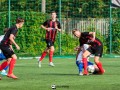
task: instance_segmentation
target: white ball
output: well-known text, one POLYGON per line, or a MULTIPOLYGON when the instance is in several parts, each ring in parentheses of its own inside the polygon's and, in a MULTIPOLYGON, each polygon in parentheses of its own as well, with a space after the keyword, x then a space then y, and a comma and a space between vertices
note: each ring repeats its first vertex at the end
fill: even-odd
POLYGON ((95 70, 95 69, 94 65, 89 65, 87 68, 87 69, 89 73, 93 73, 95 70))
POLYGON ((51 85, 52 90, 53 89, 56 89, 56 85, 54 84, 55 85, 51 85))

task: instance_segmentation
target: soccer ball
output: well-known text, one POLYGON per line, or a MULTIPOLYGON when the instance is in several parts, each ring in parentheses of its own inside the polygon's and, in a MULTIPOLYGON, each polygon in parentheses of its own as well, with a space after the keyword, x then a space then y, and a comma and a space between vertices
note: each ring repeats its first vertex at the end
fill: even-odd
POLYGON ((95 69, 94 65, 89 65, 87 68, 87 69, 89 73, 93 73, 95 70, 95 69))
POLYGON ((56 89, 56 85, 54 84, 55 85, 51 85, 52 90, 53 89, 56 89))

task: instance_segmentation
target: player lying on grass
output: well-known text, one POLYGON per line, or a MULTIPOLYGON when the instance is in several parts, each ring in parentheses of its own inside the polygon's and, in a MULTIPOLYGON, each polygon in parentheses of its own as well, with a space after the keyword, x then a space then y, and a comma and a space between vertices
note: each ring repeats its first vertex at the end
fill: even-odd
POLYGON ((43 59, 47 54, 49 51, 49 64, 50 66, 54 66, 53 62, 52 61, 53 56, 55 48, 54 50, 54 44, 57 33, 57 31, 61 31, 61 27, 59 22, 56 17, 57 17, 56 12, 52 12, 51 15, 51 19, 48 20, 43 23, 43 25, 41 25, 42 28, 46 30, 46 38, 45 36, 47 47, 46 48, 39 59, 38 63, 39 65, 39 67, 41 67, 41 63, 43 59))
POLYGON ((20 18, 17 18, 16 23, 15 25, 10 28, 9 29, 6 33, 3 39, 0 44, 0 48, 5 56, 7 60, 8 61, 3 62, 0 66, 0 71, 4 69, 5 67, 9 65, 9 69, 8 72, 7 77, 15 79, 19 78, 17 77, 13 74, 13 70, 16 62, 17 57, 15 53, 14 52, 13 47, 12 49, 12 44, 14 44, 17 50, 20 50, 20 48, 17 43, 16 43, 14 39, 15 39, 19 28, 23 28, 22 27, 24 23, 24 19, 20 18))
POLYGON ((90 45, 88 49, 84 51, 86 52, 83 53, 82 60, 84 68, 84 73, 82 74, 87 75, 88 75, 87 66, 88 66, 87 63, 88 65, 87 61, 87 57, 92 54, 96 55, 94 57, 94 61, 97 66, 98 67, 100 71, 98 72, 101 74, 103 74, 105 71, 102 66, 102 64, 99 60, 100 57, 102 56, 103 48, 102 42, 97 38, 95 36, 95 32, 81 32, 77 29, 75 29, 71 32, 78 38, 79 38, 80 46, 81 47, 84 45, 82 44, 86 44, 90 45))
MULTIPOLYGON (((86 49, 87 50, 89 47, 89 45, 88 44, 84 44, 79 52, 80 47, 75 48, 75 50, 79 51, 78 52, 78 55, 76 57, 76 64, 79 70, 79 75, 83 75, 83 71, 82 73, 83 69, 83 64, 82 59, 82 55, 86 49)), ((87 57, 87 59, 88 67, 86 68, 90 68, 88 70, 89 73, 96 74, 98 73, 99 69, 96 65, 89 61, 89 57, 87 57), (91 66, 93 70, 91 71, 91 66), (90 67, 89 67, 89 66, 90 66, 90 67)))
MULTIPOLYGON (((82 44, 84 45, 80 48, 79 46, 74 49, 78 51, 77 53, 76 60, 76 64, 78 67, 79 71, 79 75, 83 75, 83 71, 82 73, 83 69, 83 65, 82 56, 85 50, 88 49, 89 45, 87 44, 82 44)), ((88 56, 87 61, 89 61, 89 57, 88 56)))

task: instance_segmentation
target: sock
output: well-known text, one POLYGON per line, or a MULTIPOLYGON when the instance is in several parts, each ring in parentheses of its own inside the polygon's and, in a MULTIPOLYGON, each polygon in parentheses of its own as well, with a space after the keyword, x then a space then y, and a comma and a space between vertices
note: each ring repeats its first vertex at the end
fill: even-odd
POLYGON ((84 74, 88 74, 87 68, 88 64, 87 66, 88 62, 87 64, 87 58, 84 58, 82 59, 83 61, 84 73, 84 74))
POLYGON ((44 51, 42 54, 42 55, 39 60, 42 61, 43 59, 47 54, 48 53, 44 51))
POLYGON ((84 63, 80 62, 79 67, 79 72, 82 72, 83 68, 83 64, 84 63))
POLYGON ((49 62, 52 62, 53 54, 55 52, 51 51, 49 53, 49 62))
POLYGON ((7 70, 9 66, 9 65, 5 67, 4 70, 7 70))
POLYGON ((7 65, 8 67, 8 62, 6 61, 4 62, 0 65, 0 71, 3 70, 7 65))
POLYGON ((14 66, 16 62, 16 59, 12 58, 10 62, 8 74, 12 74, 13 72, 14 66))
POLYGON ((100 62, 98 63, 96 63, 96 64, 99 69, 101 73, 104 73, 104 68, 103 70, 102 63, 100 62))

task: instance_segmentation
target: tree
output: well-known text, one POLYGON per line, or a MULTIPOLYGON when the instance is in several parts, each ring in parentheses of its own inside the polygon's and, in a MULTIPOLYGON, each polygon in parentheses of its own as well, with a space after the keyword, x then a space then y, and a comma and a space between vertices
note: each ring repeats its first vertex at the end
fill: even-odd
POLYGON ((41 6, 41 12, 45 13, 46 11, 46 0, 42 0, 41 3, 42 3, 41 6))

